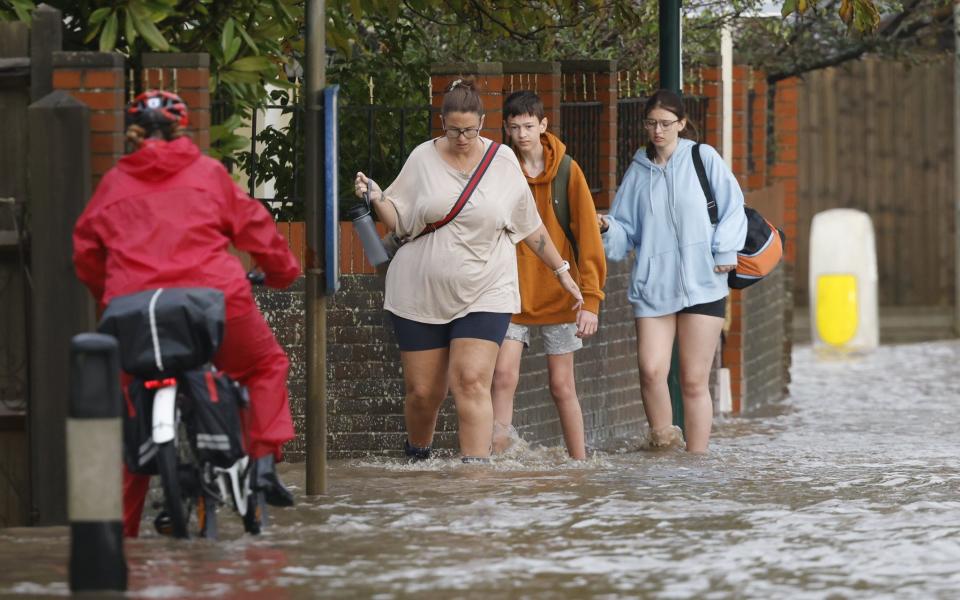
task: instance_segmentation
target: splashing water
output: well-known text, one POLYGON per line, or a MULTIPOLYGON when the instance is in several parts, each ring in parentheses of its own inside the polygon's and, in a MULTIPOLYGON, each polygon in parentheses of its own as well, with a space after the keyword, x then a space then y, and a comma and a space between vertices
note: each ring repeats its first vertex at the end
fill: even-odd
MULTIPOLYGON (((275 597, 279 598, 368 597, 705 598, 908 598, 953 597, 960 586, 960 448, 956 414, 960 397, 960 341, 884 347, 869 355, 826 361, 818 359, 808 346, 795 350, 790 401, 759 416, 718 420, 708 455, 690 455, 677 448, 648 452, 649 436, 607 441, 592 450, 587 461, 571 461, 563 448, 532 447, 518 438, 488 466, 464 465, 452 455, 411 465, 398 459, 373 458, 331 462, 329 495, 300 499, 295 509, 273 511, 271 527, 259 538, 244 536, 236 520, 223 518, 224 540, 180 543, 148 534, 127 544, 132 597, 275 597)), ((67 532, 62 528, 0 530, 0 596, 66 596, 67 532)), ((302 493, 302 465, 285 465, 281 475, 302 493)))

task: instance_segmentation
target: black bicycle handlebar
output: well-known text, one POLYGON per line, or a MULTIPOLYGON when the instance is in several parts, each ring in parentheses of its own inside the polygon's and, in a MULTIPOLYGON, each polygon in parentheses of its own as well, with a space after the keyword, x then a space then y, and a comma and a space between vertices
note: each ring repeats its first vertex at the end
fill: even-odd
POLYGON ((253 286, 258 286, 264 285, 266 276, 264 272, 259 270, 255 268, 247 272, 246 276, 253 286))

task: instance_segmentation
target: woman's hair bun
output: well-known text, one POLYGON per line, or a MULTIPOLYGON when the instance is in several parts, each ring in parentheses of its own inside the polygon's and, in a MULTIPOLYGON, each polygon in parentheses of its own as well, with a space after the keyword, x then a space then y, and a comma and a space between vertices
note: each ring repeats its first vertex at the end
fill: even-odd
POLYGON ((444 92, 449 92, 457 88, 461 88, 472 91, 476 89, 473 81, 462 79, 456 79, 447 86, 444 92))

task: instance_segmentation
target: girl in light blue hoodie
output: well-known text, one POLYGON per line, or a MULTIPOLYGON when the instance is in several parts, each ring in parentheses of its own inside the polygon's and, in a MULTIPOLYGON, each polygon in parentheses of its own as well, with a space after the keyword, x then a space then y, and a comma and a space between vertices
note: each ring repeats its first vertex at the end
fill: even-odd
POLYGON ((671 445, 679 435, 672 426, 672 410, 667 381, 675 335, 678 339, 681 381, 688 452, 706 452, 712 423, 712 403, 708 388, 709 373, 724 321, 728 272, 736 268, 736 253, 744 246, 747 228, 742 191, 729 168, 713 147, 701 145, 700 152, 709 182, 718 205, 719 224, 711 225, 704 193, 691 158, 694 142, 679 137, 688 125, 681 97, 667 90, 659 90, 646 102, 644 124, 651 142, 636 154, 621 183, 609 214, 599 218, 607 259, 621 261, 633 250, 635 257, 628 297, 635 310, 642 397, 654 447, 671 445))

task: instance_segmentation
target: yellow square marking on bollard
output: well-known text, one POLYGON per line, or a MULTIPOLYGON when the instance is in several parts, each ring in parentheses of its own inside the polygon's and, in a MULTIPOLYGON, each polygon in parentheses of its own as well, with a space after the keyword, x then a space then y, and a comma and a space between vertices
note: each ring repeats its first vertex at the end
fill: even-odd
POLYGON ((857 278, 851 274, 827 274, 818 277, 816 291, 816 325, 819 336, 823 341, 833 346, 840 347, 851 341, 857 332, 859 318, 858 309, 857 278))

